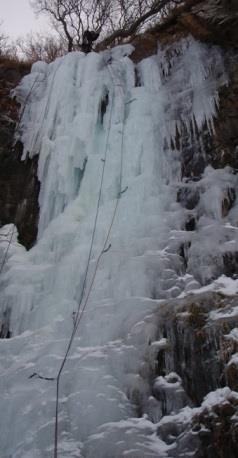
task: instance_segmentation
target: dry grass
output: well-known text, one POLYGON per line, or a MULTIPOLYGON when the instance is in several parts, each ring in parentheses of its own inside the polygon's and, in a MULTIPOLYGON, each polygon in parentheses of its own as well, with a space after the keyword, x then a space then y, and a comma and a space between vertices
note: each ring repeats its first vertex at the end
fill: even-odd
POLYGON ((30 71, 31 65, 31 63, 27 61, 22 60, 18 58, 7 55, 0 55, 0 66, 3 66, 8 69, 15 69, 19 71, 25 72, 30 71))

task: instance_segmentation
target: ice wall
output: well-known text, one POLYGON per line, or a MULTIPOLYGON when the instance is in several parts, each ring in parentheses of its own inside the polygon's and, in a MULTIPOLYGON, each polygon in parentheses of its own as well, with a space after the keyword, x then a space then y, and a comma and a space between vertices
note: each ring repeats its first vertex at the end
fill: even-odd
POLYGON ((158 49, 158 54, 142 61, 136 68, 130 59, 131 46, 123 46, 98 54, 71 53, 49 65, 41 63, 34 64, 31 74, 24 78, 15 93, 22 104, 22 116, 19 135, 24 144, 24 156, 39 154, 40 206, 39 236, 36 244, 28 253, 15 241, 9 248, 8 258, 1 276, 1 313, 10 316, 11 339, 0 340, 1 389, 0 412, 1 456, 5 458, 53 457, 55 399, 56 389, 55 382, 30 376, 35 373, 54 379, 60 366, 73 326, 84 282, 86 267, 89 260, 84 299, 92 286, 88 301, 60 381, 59 424, 59 457, 115 458, 124 456, 134 458, 166 456, 168 447, 156 434, 156 421, 160 416, 160 406, 151 398, 150 381, 155 363, 155 352, 151 345, 158 335, 154 315, 162 300, 178 296, 186 289, 199 287, 199 279, 194 277, 192 268, 186 276, 178 247, 187 236, 182 229, 183 210, 176 200, 178 184, 181 180, 180 154, 170 143, 183 124, 195 124, 200 130, 206 120, 211 129, 218 102, 218 90, 227 80, 220 51, 216 48, 208 48, 190 38, 166 50, 158 49))

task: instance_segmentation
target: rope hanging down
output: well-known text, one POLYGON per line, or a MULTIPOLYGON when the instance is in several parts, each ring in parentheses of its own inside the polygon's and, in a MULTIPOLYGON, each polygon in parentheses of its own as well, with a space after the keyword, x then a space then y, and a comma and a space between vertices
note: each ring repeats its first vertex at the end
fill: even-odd
POLYGON ((115 219, 120 198, 122 192, 121 189, 122 182, 123 160, 124 129, 124 119, 123 124, 121 142, 120 167, 119 184, 119 190, 111 221, 103 247, 97 259, 93 275, 85 299, 84 296, 86 289, 86 285, 92 253, 96 231, 103 185, 107 155, 108 152, 109 138, 112 122, 112 112, 114 96, 114 87, 119 85, 115 85, 113 73, 108 64, 105 62, 113 84, 113 94, 111 104, 108 129, 105 147, 105 155, 102 161, 103 165, 101 177, 98 197, 93 230, 89 252, 84 277, 81 294, 79 299, 77 312, 74 317, 74 324, 73 328, 64 357, 60 366, 56 379, 56 397, 55 420, 54 443, 54 458, 58 458, 58 426, 59 404, 59 388, 61 375, 69 354, 73 341, 81 320, 89 299, 102 255, 109 251, 111 246, 108 242, 115 219))
POLYGON ((26 107, 28 101, 30 97, 35 85, 38 81, 38 76, 36 76, 36 77, 25 100, 25 102, 22 110, 17 124, 15 130, 17 131, 18 129, 24 114, 26 107))

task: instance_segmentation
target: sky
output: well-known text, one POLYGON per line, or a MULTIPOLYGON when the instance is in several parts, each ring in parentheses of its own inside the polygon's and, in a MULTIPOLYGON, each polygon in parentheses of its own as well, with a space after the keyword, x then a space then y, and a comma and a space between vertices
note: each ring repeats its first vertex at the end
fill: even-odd
POLYGON ((11 39, 15 39, 28 33, 33 32, 37 32, 49 30, 49 26, 46 18, 42 15, 38 18, 36 18, 30 5, 30 0, 0 0, 0 19, 3 23, 1 27, 5 34, 7 34, 11 39))

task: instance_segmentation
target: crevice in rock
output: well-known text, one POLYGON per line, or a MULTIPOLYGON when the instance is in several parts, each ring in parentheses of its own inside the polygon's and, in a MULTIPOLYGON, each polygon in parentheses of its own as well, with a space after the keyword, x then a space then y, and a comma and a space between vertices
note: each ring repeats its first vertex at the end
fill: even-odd
POLYGON ((105 116, 109 102, 109 91, 106 89, 104 92, 104 93, 100 102, 99 111, 99 119, 101 124, 103 125, 104 116, 105 116))
POLYGON ((199 192, 197 188, 193 188, 190 186, 187 187, 185 186, 181 188, 180 188, 177 193, 177 202, 179 202, 182 206, 183 207, 189 210, 192 210, 198 205, 200 198, 199 192))
POLYGON ((134 75, 135 73, 135 87, 141 87, 142 83, 141 85, 141 78, 139 70, 135 65, 134 75))
POLYGON ((3 312, 2 317, 2 318, 0 322, 0 339, 7 339, 11 338, 10 323, 10 313, 11 315, 10 309, 7 309, 3 312))
POLYGON ((196 220, 194 216, 192 215, 188 215, 188 216, 185 222, 185 230, 188 231, 194 231, 196 228, 196 220))

